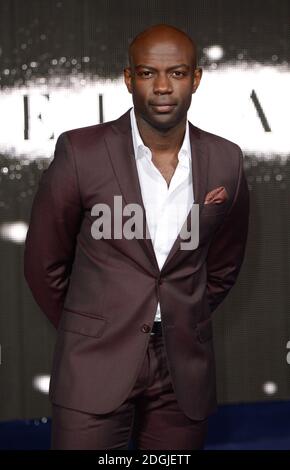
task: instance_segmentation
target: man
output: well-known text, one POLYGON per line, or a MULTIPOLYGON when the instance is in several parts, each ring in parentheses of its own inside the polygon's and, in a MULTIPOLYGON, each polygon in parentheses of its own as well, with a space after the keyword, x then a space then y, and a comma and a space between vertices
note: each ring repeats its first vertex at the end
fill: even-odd
POLYGON ((43 175, 34 201, 25 249, 25 276, 37 303, 57 329, 57 336, 49 392, 52 403, 52 449, 127 449, 131 438, 138 449, 202 449, 205 441, 208 415, 216 409, 215 364, 212 337, 212 314, 235 283, 243 260, 248 228, 249 200, 241 150, 236 144, 198 128, 187 121, 187 112, 201 79, 202 70, 196 66, 196 46, 185 33, 169 25, 156 25, 139 34, 129 47, 129 65, 124 71, 126 85, 133 98, 134 107, 115 121, 65 132, 57 140, 54 159, 43 175), (198 243, 185 245, 184 229, 189 222, 194 240, 198 229, 198 243), (133 224, 129 216, 133 206, 137 214, 133 224), (192 216, 194 207, 198 207, 198 218, 192 216))

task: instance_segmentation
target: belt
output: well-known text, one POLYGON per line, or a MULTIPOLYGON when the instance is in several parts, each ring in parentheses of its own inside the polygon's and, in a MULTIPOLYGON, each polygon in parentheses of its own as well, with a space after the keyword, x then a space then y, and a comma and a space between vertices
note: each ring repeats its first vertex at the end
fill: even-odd
POLYGON ((161 321, 155 321, 152 328, 150 335, 151 333, 151 335, 162 336, 162 330, 161 321))

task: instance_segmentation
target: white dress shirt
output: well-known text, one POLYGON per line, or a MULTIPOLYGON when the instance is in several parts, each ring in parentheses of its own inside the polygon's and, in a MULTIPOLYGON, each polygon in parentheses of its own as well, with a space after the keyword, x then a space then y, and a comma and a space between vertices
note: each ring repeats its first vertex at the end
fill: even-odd
MULTIPOLYGON (((194 201, 192 181, 191 160, 191 152, 188 120, 186 123, 186 129, 184 139, 178 155, 178 163, 169 185, 169 188, 165 179, 152 161, 152 154, 150 150, 143 142, 139 132, 134 111, 133 107, 130 112, 132 132, 133 144, 142 196, 143 203, 145 208, 148 227, 160 271, 174 242, 177 237, 194 201)), ((161 317, 160 304, 158 303, 155 317, 155 321, 160 321, 161 317)))

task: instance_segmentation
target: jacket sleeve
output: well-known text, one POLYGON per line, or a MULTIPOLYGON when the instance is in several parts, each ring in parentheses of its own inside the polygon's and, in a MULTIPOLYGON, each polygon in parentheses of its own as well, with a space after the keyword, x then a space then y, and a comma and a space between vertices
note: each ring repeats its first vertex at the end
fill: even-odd
POLYGON ((73 262, 77 236, 81 221, 82 207, 76 167, 71 145, 67 133, 62 133, 56 143, 54 157, 48 168, 42 173, 32 207, 29 226, 24 247, 24 276, 39 307, 52 323, 57 328, 69 283, 69 278, 73 262))
POLYGON ((248 231, 249 217, 249 191, 243 167, 243 156, 240 149, 239 168, 236 192, 231 206, 224 222, 215 235, 210 245, 207 258, 207 296, 211 312, 212 313, 224 299, 232 287, 235 283, 241 267, 244 257, 248 231))

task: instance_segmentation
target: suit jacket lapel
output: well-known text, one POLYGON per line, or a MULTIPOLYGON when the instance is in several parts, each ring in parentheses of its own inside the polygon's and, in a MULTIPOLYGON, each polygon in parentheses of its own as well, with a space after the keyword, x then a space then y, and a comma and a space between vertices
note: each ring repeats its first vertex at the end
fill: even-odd
POLYGON ((137 204, 142 208, 143 220, 143 233, 139 232, 136 226, 136 232, 141 237, 137 239, 147 254, 155 270, 159 273, 159 268, 151 238, 146 238, 145 234, 149 232, 146 217, 146 212, 143 202, 142 195, 135 158, 131 131, 130 110, 123 114, 110 128, 105 138, 115 175, 120 187, 125 203, 128 204, 132 203, 137 204))

